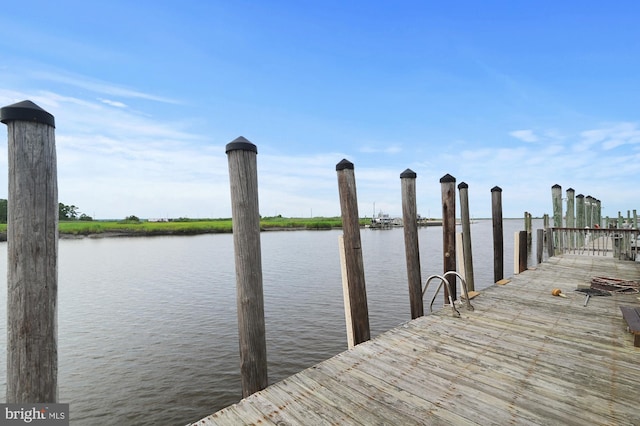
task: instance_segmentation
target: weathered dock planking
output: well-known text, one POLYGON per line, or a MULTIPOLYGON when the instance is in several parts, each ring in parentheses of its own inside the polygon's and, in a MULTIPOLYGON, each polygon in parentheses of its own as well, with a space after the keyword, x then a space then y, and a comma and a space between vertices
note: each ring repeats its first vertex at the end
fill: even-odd
POLYGON ((591 297, 586 307, 584 294, 573 291, 579 286, 588 286, 594 276, 640 281, 640 263, 604 257, 563 255, 513 277, 509 285, 489 287, 474 299, 475 312, 460 310, 462 318, 453 318, 449 309, 413 320, 274 385, 193 424, 198 426, 251 424, 304 425, 378 425, 444 424, 469 425, 539 424, 590 425, 640 425, 640 348, 633 347, 633 335, 628 333, 619 306, 640 306, 639 294, 591 297), (567 298, 551 296, 552 288, 560 288, 567 298))

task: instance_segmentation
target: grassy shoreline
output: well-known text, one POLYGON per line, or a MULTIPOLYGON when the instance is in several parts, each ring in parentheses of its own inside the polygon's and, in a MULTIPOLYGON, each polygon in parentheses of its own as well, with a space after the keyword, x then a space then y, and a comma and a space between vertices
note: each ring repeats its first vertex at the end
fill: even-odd
MULTIPOLYGON (((184 219, 165 222, 133 221, 59 221, 59 232, 60 238, 78 238, 86 236, 103 237, 130 236, 179 235, 195 235, 213 233, 232 233, 232 221, 229 217, 225 219, 184 219)), ((279 230, 328 230, 342 227, 341 217, 291 218, 278 217, 261 217, 260 226, 262 231, 279 230)), ((7 224, 0 224, 0 240, 6 240, 7 224)), ((369 223, 369 219, 361 219, 361 224, 369 223)))

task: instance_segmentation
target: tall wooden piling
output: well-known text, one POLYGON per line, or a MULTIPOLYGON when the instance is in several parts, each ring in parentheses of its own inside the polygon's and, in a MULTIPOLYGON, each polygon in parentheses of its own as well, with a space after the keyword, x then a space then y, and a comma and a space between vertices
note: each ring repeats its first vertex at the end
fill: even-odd
POLYGON ((594 198, 590 195, 588 195, 585 200, 585 222, 586 222, 585 226, 589 228, 593 228, 593 214, 594 198))
POLYGON ((525 211, 524 216, 524 229, 526 233, 526 243, 529 248, 532 242, 532 217, 531 213, 525 211))
MULTIPOLYGON (((562 189, 560 185, 556 184, 552 186, 552 197, 553 219, 553 226, 558 228, 563 226, 562 201, 562 189)), ((560 234, 559 233, 555 233, 553 242, 553 246, 557 248, 560 246, 560 240, 559 242, 560 234)))
POLYGON ((576 221, 575 228, 583 228, 586 226, 585 217, 585 200, 583 194, 578 194, 576 197, 576 221))
POLYGON ((552 186, 552 194, 553 216, 553 227, 563 227, 562 212, 562 199, 561 186, 557 184, 552 186))
MULTIPOLYGON (((440 178, 442 199, 442 218, 443 240, 443 272, 456 271, 456 235, 455 228, 456 224, 455 209, 455 195, 456 187, 455 185, 456 179, 452 176, 448 174, 440 178)), ((456 300, 456 276, 447 276, 449 287, 448 292, 445 287, 445 303, 449 302, 448 297, 450 292, 451 300, 456 300)))
POLYGON ((575 228, 575 191, 572 187, 566 190, 567 203, 566 212, 566 228, 575 228))
POLYGON ((504 248, 503 233, 502 210, 502 189, 496 185, 495 187, 491 189, 492 201, 492 223, 493 227, 494 267, 494 282, 497 282, 503 279, 504 275, 504 248))
MULTIPOLYGON (((575 228, 575 191, 572 187, 566 190, 566 200, 567 198, 566 207, 566 228, 575 228)), ((569 248, 575 248, 576 242, 574 233, 570 232, 568 235, 568 242, 569 248)))
POLYGON ((242 136, 226 145, 228 160, 230 182, 237 296, 237 308, 239 335, 241 377, 243 397, 246 397, 268 386, 266 339, 264 311, 263 280, 262 276, 260 234, 260 218, 258 201, 257 158, 257 147, 242 136))
MULTIPOLYGON (((585 220, 585 199, 583 194, 578 194, 576 197, 576 206, 575 204, 576 212, 576 216, 575 227, 581 229, 585 228, 586 223, 585 220)), ((585 242, 584 239, 584 232, 578 232, 576 238, 575 242, 577 247, 583 247, 585 242)))
POLYGON ((462 242, 462 255, 464 263, 464 275, 468 290, 471 291, 475 290, 472 249, 471 230, 471 225, 469 209, 468 184, 461 182, 458 186, 460 201, 460 207, 463 239, 462 242))
POLYGON ((417 174, 409 169, 407 169, 400 174, 402 199, 403 222, 405 246, 405 253, 407 269, 411 314, 411 318, 414 319, 424 315, 419 248, 417 218, 416 183, 417 174))
POLYGON ((345 263, 344 267, 348 288, 351 324, 346 325, 352 329, 353 340, 355 345, 370 339, 370 331, 363 260, 360 232, 354 165, 349 160, 344 159, 336 165, 343 231, 343 238, 345 263))
POLYGON ((58 398, 57 305, 58 277, 58 208, 57 165, 53 116, 29 100, 0 108, 0 121, 8 126, 8 159, 9 181, 7 231, 8 250, 7 265, 7 380, 6 403, 56 403, 58 398))

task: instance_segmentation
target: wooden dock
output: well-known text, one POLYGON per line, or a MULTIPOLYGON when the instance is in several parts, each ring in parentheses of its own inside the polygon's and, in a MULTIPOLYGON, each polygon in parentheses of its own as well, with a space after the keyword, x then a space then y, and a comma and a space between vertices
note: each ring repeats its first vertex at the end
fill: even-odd
POLYGON ((522 424, 573 425, 640 425, 640 348, 633 347, 633 335, 628 333, 619 306, 623 305, 640 307, 640 294, 615 294, 610 297, 591 297, 585 307, 585 295, 574 291, 579 286, 588 286, 594 276, 640 281, 640 263, 616 260, 609 257, 566 255, 552 258, 536 268, 513 277, 510 283, 485 289, 473 301, 475 312, 460 308, 461 318, 453 318, 449 309, 411 321, 339 355, 301 372, 193 424, 198 426, 255 424, 268 425, 488 425, 522 424), (552 288, 560 288, 569 298, 551 296, 552 288))

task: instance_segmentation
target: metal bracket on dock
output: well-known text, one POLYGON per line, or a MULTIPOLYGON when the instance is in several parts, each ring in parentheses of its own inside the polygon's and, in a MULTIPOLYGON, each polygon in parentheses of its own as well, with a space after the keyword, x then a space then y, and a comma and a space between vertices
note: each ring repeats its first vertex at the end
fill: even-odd
MULTIPOLYGON (((426 293, 430 281, 437 278, 440 279, 440 283, 437 288, 431 301, 430 306, 430 312, 432 312, 433 305, 436 298, 438 294, 444 283, 449 283, 445 278, 449 275, 454 275, 461 280, 461 287, 465 297, 467 310, 473 311, 474 307, 471 305, 466 282, 461 275, 454 271, 449 271, 441 275, 432 275, 428 277, 424 288, 422 293, 423 297, 426 293)), ((450 304, 451 304, 453 316, 458 318, 461 316, 459 312, 456 308, 453 300, 451 296, 451 290, 448 294, 450 304)))

